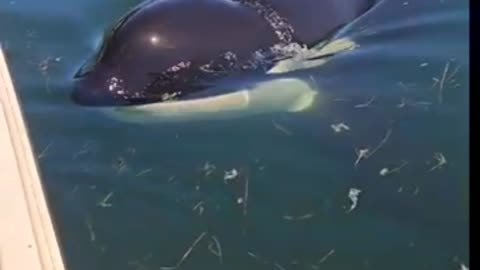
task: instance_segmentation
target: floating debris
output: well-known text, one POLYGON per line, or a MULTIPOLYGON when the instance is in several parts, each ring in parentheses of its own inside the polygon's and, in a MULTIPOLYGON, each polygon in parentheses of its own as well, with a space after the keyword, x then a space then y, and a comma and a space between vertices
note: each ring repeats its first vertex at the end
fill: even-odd
POLYGON ((118 157, 115 161, 114 166, 118 174, 119 174, 125 171, 127 168, 126 162, 124 158, 122 157, 118 157))
POLYGON ((90 241, 93 242, 96 240, 96 235, 93 229, 93 226, 91 221, 89 217, 88 216, 85 220, 85 223, 88 229, 90 237, 90 241))
POLYGON ((136 177, 138 177, 145 174, 152 172, 152 171, 151 167, 150 169, 146 169, 141 171, 137 174, 136 173, 136 177))
POLYGON ((42 151, 37 157, 38 159, 42 159, 42 158, 46 157, 50 149, 50 148, 53 144, 51 141, 42 151))
POLYGON ((412 105, 417 106, 422 106, 426 108, 424 109, 428 109, 429 108, 427 107, 432 105, 432 102, 424 101, 420 101, 412 103, 412 105))
POLYGON ((351 99, 341 98, 337 98, 332 101, 337 102, 347 102, 351 101, 351 99))
POLYGON ((70 193, 71 198, 74 194, 75 196, 75 194, 78 190, 79 189, 79 185, 77 183, 77 186, 76 184, 70 193))
POLYGON ((268 261, 268 260, 264 258, 259 255, 255 254, 252 252, 247 252, 247 254, 255 260, 263 264, 270 264, 272 263, 268 261))
POLYGON ((407 161, 403 161, 402 164, 395 168, 391 169, 387 168, 383 168, 379 171, 379 175, 384 176, 386 176, 393 173, 400 171, 403 167, 407 165, 408 163, 407 161))
POLYGON ((204 232, 198 236, 180 259, 175 266, 172 266, 160 267, 160 269, 165 270, 171 270, 176 269, 182 265, 183 263, 189 256, 197 244, 204 238, 207 233, 205 232, 204 232))
POLYGON ((275 268, 279 270, 285 270, 285 269, 282 265, 277 262, 273 262, 255 254, 251 252, 247 252, 248 255, 257 261, 258 261, 263 264, 267 264, 271 265, 275 268))
POLYGON ((381 169, 379 173, 381 176, 385 176, 390 173, 390 170, 388 168, 385 168, 381 169))
POLYGON ((397 191, 399 193, 401 193, 403 191, 403 187, 399 187, 397 191))
POLYGON ((430 64, 426 62, 422 63, 418 66, 422 67, 426 67, 430 64))
POLYGON ((308 213, 303 215, 297 216, 285 215, 284 214, 283 219, 292 221, 297 220, 304 220, 309 219, 315 216, 314 215, 313 213, 308 213))
POLYGON ((204 171, 205 175, 206 176, 208 177, 210 175, 215 171, 216 167, 216 166, 212 164, 208 161, 206 161, 206 163, 204 165, 202 170, 204 171))
POLYGON ((107 203, 109 199, 113 196, 113 192, 111 192, 107 194, 102 201, 100 201, 97 205, 101 207, 108 208, 106 207, 111 207, 112 205, 111 203, 107 203))
POLYGON ((133 147, 129 147, 126 149, 126 153, 127 153, 133 156, 134 155, 136 154, 136 149, 133 147))
POLYGON ((440 169, 445 165, 447 164, 447 161, 445 157, 442 153, 434 153, 434 158, 437 162, 437 164, 433 166, 430 170, 431 171, 438 169, 440 169))
POLYGON ((350 207, 347 211, 346 213, 349 213, 354 210, 357 206, 358 202, 358 198, 361 192, 362 192, 360 189, 352 188, 349 191, 349 192, 348 196, 352 203, 350 207))
POLYGON ((407 91, 411 91, 412 85, 408 86, 404 83, 401 81, 397 82, 397 84, 405 90, 407 91))
POLYGON ((449 74, 448 74, 450 67, 450 60, 446 62, 446 63, 440 79, 436 77, 433 78, 434 84, 433 82, 432 89, 437 85, 439 85, 437 98, 438 104, 442 104, 443 102, 443 95, 444 89, 446 84, 451 84, 455 82, 454 76, 456 75, 460 68, 460 64, 449 74))
POLYGON ((173 175, 169 177, 167 181, 170 182, 174 181, 176 177, 177 176, 173 175))
POLYGON ((331 249, 328 253, 321 258, 318 263, 320 264, 326 261, 329 257, 335 253, 335 249, 331 249))
POLYGON ((273 265, 276 269, 282 270, 286 270, 283 266, 276 262, 274 262, 273 265))
MULTIPOLYGON (((37 64, 38 68, 40 71, 45 80, 45 88, 48 93, 50 92, 50 77, 48 73, 49 70, 52 62, 58 62, 62 59, 59 57, 55 57, 48 56, 47 58, 41 61, 37 64)), ((36 38, 35 33, 31 33, 33 34, 33 35, 29 37, 36 38)), ((31 45, 31 41, 28 42, 30 43, 26 46, 30 47, 31 45)))
POLYGON ((201 216, 202 215, 204 211, 204 206, 203 208, 204 202, 205 201, 201 201, 197 203, 192 209, 193 211, 197 211, 198 209, 198 214, 201 216))
POLYGON ((446 78, 446 82, 448 83, 452 83, 455 82, 454 76, 457 74, 460 68, 460 65, 458 65, 452 73, 446 78))
POLYGON ((462 263, 460 266, 461 267, 460 270, 469 270, 469 269, 466 265, 462 263))
POLYGON ((401 102, 395 107, 400 108, 404 108, 406 105, 406 99, 402 97, 401 100, 401 102))
POLYGON ((151 269, 147 267, 144 263, 145 263, 152 259, 153 255, 150 253, 148 253, 141 258, 137 260, 130 260, 126 263, 130 266, 135 267, 134 269, 137 270, 147 270, 151 269))
POLYGON ((430 108, 428 107, 432 105, 432 102, 426 101, 420 101, 408 100, 403 97, 402 96, 400 103, 395 106, 400 109, 406 107, 408 104, 408 106, 417 107, 423 107, 423 109, 427 110, 430 108))
POLYGON ((350 127, 344 123, 339 123, 337 124, 332 124, 331 127, 334 131, 335 133, 339 133, 343 131, 349 131, 350 129, 350 127))
POLYGON ((135 260, 131 260, 127 262, 128 265, 132 267, 136 267, 133 269, 140 270, 148 270, 148 269, 141 261, 135 260))
POLYGON ((356 155, 357 153, 357 158, 354 164, 355 169, 356 168, 361 160, 364 159, 366 159, 370 157, 378 151, 388 140, 391 135, 392 131, 390 128, 386 133, 386 134, 380 143, 371 151, 367 148, 363 149, 358 149, 360 150, 355 149, 356 155))
POLYGON ((59 62, 61 58, 59 57, 54 58, 50 56, 45 59, 39 62, 38 65, 39 70, 41 71, 43 75, 46 75, 46 73, 48 70, 52 61, 57 62, 59 62))
POLYGON ((369 100, 365 103, 355 105, 354 108, 365 108, 370 106, 374 101, 376 97, 374 96, 369 99, 371 100, 369 100))
POLYGON ((209 244, 208 248, 210 252, 219 258, 219 263, 222 264, 223 264, 223 254, 222 249, 220 243, 216 237, 215 236, 211 236, 211 239, 214 241, 209 244), (215 248, 214 246, 215 244, 215 248))
POLYGON ((386 133, 384 137, 380 143, 369 153, 367 153, 367 158, 371 156, 379 150, 388 140, 392 132, 392 131, 390 128, 386 133))
POLYGON ((84 143, 81 150, 73 154, 72 159, 76 160, 79 156, 84 155, 89 153, 92 147, 92 142, 87 142, 85 143, 84 143))
POLYGON ((253 258, 256 259, 258 258, 258 256, 251 252, 247 252, 248 255, 253 258))
POLYGON ((439 104, 442 104, 443 102, 443 95, 444 85, 447 74, 450 64, 450 63, 448 60, 445 66, 444 71, 442 75, 442 77, 439 83, 438 101, 439 104))
POLYGON ((235 169, 233 169, 229 171, 225 171, 224 178, 224 180, 230 180, 235 179, 238 175, 239 174, 237 170, 235 169))
POLYGON ((364 149, 355 149, 355 152, 357 156, 357 158, 354 164, 355 169, 356 168, 361 160, 367 158, 367 155, 369 151, 370 150, 366 148, 364 149))
POLYGON ((249 193, 249 178, 247 174, 247 177, 245 179, 245 184, 243 200, 243 213, 245 217, 247 214, 248 199, 249 193))
POLYGON ((290 130, 274 121, 273 119, 272 122, 272 123, 275 128, 276 129, 289 136, 293 134, 292 133, 290 130))

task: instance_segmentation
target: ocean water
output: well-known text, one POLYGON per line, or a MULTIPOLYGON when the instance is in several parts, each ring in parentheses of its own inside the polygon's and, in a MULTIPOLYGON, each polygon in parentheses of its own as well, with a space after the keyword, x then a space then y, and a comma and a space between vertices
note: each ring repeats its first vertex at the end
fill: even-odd
POLYGON ((460 269, 469 265, 469 46, 469 8, 467 0, 385 0, 354 24, 347 34, 360 45, 356 50, 339 56, 322 67, 306 71, 317 82, 322 99, 312 110, 296 114, 268 114, 232 120, 160 124, 132 124, 112 119, 105 115, 74 105, 69 99, 72 75, 93 51, 104 30, 139 1, 3 0, 0 4, 0 40, 6 50, 17 90, 20 96, 67 266, 71 270, 122 269, 162 269, 173 266, 179 269, 432 269, 460 269), (342 123, 349 128, 338 133, 331 127, 342 123), (367 148, 369 155, 358 157, 367 148))

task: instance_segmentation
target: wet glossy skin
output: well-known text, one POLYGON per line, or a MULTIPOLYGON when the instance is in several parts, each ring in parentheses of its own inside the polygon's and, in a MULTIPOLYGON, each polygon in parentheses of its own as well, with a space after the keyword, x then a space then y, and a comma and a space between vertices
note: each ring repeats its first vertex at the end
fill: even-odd
MULTIPOLYGON (((249 72, 261 72, 275 61, 271 61, 260 67, 245 64, 252 60, 255 51, 269 47, 279 42, 270 24, 254 9, 229 0, 156 0, 138 7, 123 17, 106 37, 93 65, 89 67, 84 67, 75 75, 75 86, 71 98, 78 104, 88 106, 115 106, 141 104, 173 99, 188 98, 189 94, 197 93, 215 84, 216 80, 236 73, 249 72)), ((370 6, 370 0, 304 0, 300 1, 282 0, 269 0, 275 10, 285 18, 294 30, 294 41, 310 47, 325 38, 333 31, 364 13, 370 6)))

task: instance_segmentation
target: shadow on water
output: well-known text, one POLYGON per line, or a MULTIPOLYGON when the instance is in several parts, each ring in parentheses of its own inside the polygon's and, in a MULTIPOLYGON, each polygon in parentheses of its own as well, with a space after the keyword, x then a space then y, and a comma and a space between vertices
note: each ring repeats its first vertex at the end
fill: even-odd
POLYGON ((24 107, 69 269, 155 269, 176 264, 195 240, 199 239, 180 269, 321 269, 460 269, 461 264, 469 265, 468 243, 469 161, 468 126, 469 94, 468 1, 435 0, 421 1, 386 0, 373 12, 357 23, 349 32, 360 45, 359 49, 340 56, 317 70, 305 71, 316 79, 323 99, 315 109, 304 113, 265 115, 228 121, 157 125, 133 125, 112 120, 104 115, 75 106, 68 99, 71 75, 94 49, 103 30, 137 1, 50 1, 39 2, 14 0, 0 2, 0 40, 6 44, 14 76, 24 107))

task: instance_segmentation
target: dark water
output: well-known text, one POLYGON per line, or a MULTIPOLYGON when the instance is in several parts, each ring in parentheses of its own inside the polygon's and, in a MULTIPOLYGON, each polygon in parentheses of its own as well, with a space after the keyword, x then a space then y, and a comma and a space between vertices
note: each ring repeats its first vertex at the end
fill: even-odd
POLYGON ((0 4, 0 39, 6 47, 16 85, 22 101, 67 264, 69 269, 158 269, 176 264, 196 239, 201 239, 178 269, 460 269, 462 264, 469 266, 469 218, 468 129, 469 93, 468 0, 426 0, 410 1, 386 0, 351 29, 351 36, 361 45, 356 51, 339 57, 317 70, 309 70, 330 99, 307 113, 264 115, 228 121, 135 125, 113 120, 98 112, 88 111, 74 105, 68 99, 71 75, 93 50, 102 30, 139 1, 53 0, 44 1, 4 0, 0 4), (354 165, 357 158, 355 150, 367 148, 374 154, 354 165), (350 189, 361 189, 356 207, 351 212, 350 189), (351 128, 348 132, 335 133, 330 125, 344 123, 351 128), (235 179, 224 181, 224 173, 234 168, 240 173, 235 179), (394 173, 382 176, 381 168, 387 168, 394 173), (221 245, 221 260, 214 239, 221 245), (373 100, 369 106, 355 106, 373 100), (447 164, 438 163, 443 156, 447 164))

